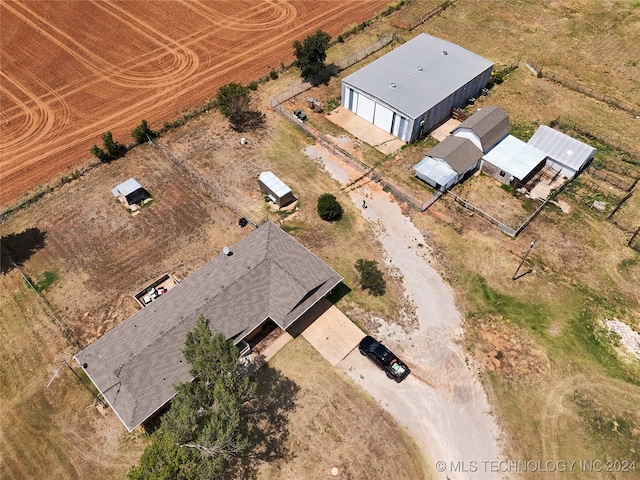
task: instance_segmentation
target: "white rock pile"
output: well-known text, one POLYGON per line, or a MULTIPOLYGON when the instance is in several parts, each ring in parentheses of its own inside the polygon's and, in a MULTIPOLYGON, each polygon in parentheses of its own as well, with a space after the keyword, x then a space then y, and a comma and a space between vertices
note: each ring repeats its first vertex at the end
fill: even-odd
POLYGON ((605 320, 604 324, 607 328, 621 337, 620 343, 628 350, 632 353, 640 356, 640 334, 632 329, 630 326, 614 318, 613 320, 605 320))

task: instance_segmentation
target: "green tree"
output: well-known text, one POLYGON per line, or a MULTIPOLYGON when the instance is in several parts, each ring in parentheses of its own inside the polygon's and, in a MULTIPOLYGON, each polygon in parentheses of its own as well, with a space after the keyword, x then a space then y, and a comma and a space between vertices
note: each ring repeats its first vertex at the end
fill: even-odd
POLYGON ((356 262, 355 267, 359 274, 359 282, 362 288, 369 291, 373 296, 380 296, 384 294, 386 289, 386 283, 381 272, 378 268, 376 261, 370 260, 358 259, 356 262))
POLYGON ((126 154, 127 148, 124 144, 114 141, 111 131, 107 131, 101 135, 104 149, 101 149, 95 144, 93 144, 89 151, 101 161, 107 163, 120 157, 126 154))
POLYGON ((248 98, 250 88, 234 81, 219 88, 216 97, 216 105, 220 112, 227 117, 228 117, 237 106, 238 102, 248 98))
POLYGON ((334 195, 328 193, 324 193, 318 198, 317 207, 317 211, 320 217, 325 220, 332 222, 338 220, 342 217, 343 213, 343 209, 342 207, 334 195))
POLYGON ((148 140, 156 137, 156 133, 148 126, 148 122, 144 119, 142 119, 140 124, 131 132, 131 135, 137 144, 141 144, 148 140))
POLYGON ((177 393, 168 412, 163 416, 159 430, 153 434, 152 441, 143 454, 138 465, 128 474, 130 479, 173 478, 193 480, 216 478, 222 477, 248 448, 245 407, 253 397, 255 386, 253 378, 243 374, 238 359, 239 351, 232 342, 226 340, 222 334, 212 334, 208 320, 200 316, 193 330, 187 334, 183 355, 192 366, 190 372, 194 380, 176 386, 177 393))
POLYGON ((249 96, 250 87, 235 83, 231 83, 221 87, 218 91, 217 95, 216 104, 221 113, 229 119, 232 129, 238 132, 259 128, 264 125, 265 115, 259 111, 251 108, 251 100, 249 96))
POLYGON ((330 46, 331 37, 329 34, 319 29, 316 33, 305 38, 302 43, 296 40, 293 44, 295 60, 293 65, 300 69, 302 78, 307 78, 312 77, 320 73, 325 68, 326 52, 330 46))

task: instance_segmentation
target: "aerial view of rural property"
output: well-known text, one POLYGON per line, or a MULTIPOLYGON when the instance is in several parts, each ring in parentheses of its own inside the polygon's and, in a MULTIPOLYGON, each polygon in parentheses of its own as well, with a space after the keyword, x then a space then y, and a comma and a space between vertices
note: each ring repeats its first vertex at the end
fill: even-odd
POLYGON ((0 0, 0 479, 313 480, 322 479, 467 480, 640 479, 640 0, 0 0))

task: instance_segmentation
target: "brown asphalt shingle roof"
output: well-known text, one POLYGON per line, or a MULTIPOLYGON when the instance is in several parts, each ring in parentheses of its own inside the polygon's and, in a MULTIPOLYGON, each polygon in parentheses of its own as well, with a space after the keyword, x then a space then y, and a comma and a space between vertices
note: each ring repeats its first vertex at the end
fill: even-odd
POLYGON ((270 318, 283 329, 287 328, 320 299, 326 295, 342 280, 341 276, 271 221, 252 232, 231 248, 232 255, 228 256, 222 253, 166 293, 78 353, 75 358, 95 384, 129 431, 147 419, 175 395, 174 384, 192 380, 189 372, 190 366, 184 359, 182 354, 186 333, 192 330, 199 315, 203 315, 210 320, 211 329, 237 341, 260 325, 266 318, 270 318))
POLYGON ((425 156, 427 156, 444 160, 448 164, 459 174, 463 174, 471 168, 477 166, 484 153, 475 146, 471 140, 464 138, 452 136, 448 136, 441 142, 428 151, 425 156))
POLYGON ((483 152, 486 153, 511 131, 511 127, 510 120, 502 108, 495 106, 487 106, 476 112, 458 126, 455 130, 466 128, 471 130, 479 137, 482 147, 483 152))

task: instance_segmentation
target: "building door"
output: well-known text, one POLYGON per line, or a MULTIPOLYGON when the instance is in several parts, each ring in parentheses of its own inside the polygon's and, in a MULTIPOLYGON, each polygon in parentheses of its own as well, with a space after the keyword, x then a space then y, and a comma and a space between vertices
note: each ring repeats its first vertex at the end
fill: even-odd
POLYGON ((380 104, 376 104, 375 109, 374 122, 373 120, 374 125, 382 129, 387 133, 391 133, 392 129, 393 118, 394 112, 391 110, 380 104))
POLYGON ((347 92, 348 97, 348 101, 347 106, 350 111, 355 111, 354 108, 354 103, 357 107, 357 97, 355 96, 359 95, 351 88, 348 88, 348 94, 347 92))
POLYGON ((368 98, 363 95, 359 95, 359 97, 356 111, 357 115, 370 122, 372 124, 374 119, 375 105, 376 105, 374 101, 368 98))

